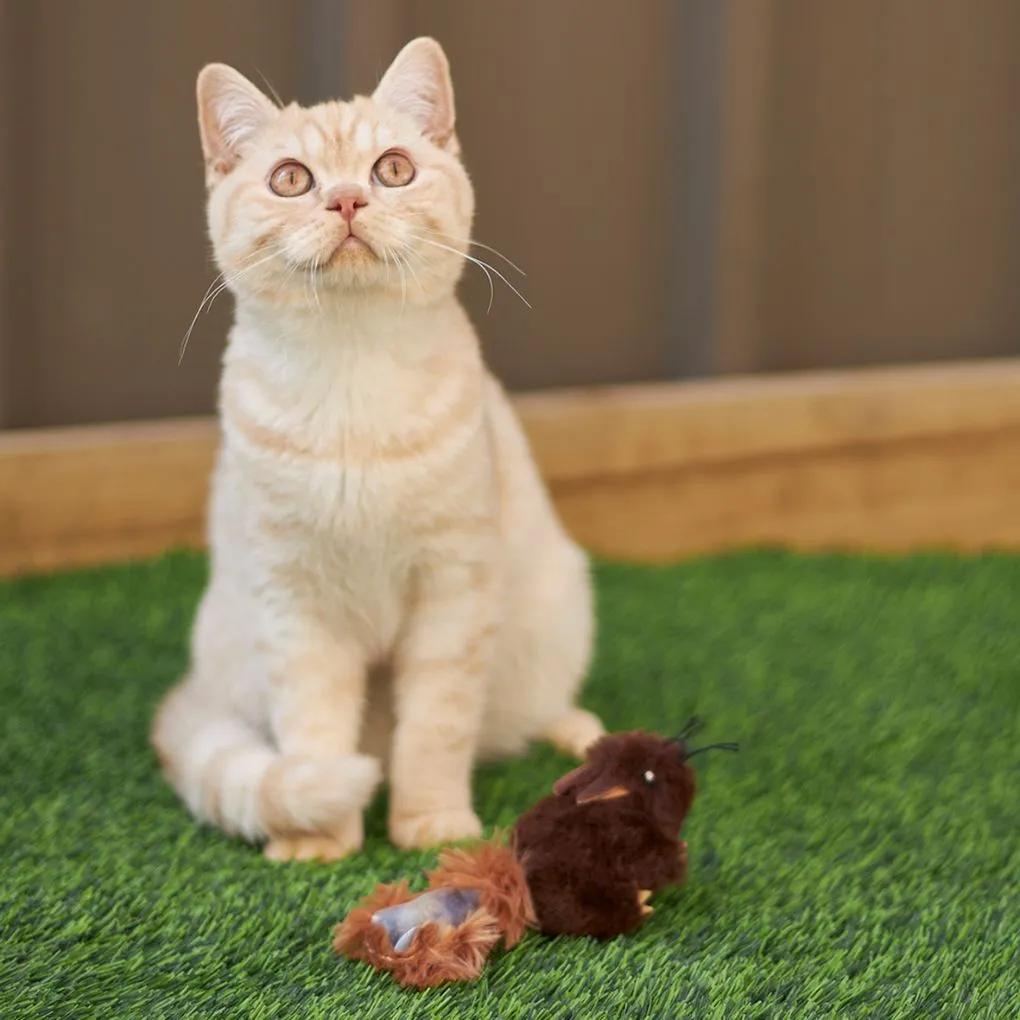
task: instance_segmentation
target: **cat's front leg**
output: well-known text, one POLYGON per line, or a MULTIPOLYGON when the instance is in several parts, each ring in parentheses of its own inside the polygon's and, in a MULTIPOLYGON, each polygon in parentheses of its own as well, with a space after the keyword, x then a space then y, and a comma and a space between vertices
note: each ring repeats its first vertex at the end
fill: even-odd
POLYGON ((396 720, 391 760, 389 829, 391 841, 402 848, 428 847, 481 835, 481 824, 472 807, 472 770, 480 730, 497 617, 496 570, 490 564, 475 563, 439 565, 421 573, 409 621, 395 660, 394 685, 396 720))
MULTIPOLYGON (((264 645, 268 669, 268 699, 271 730, 280 753, 310 759, 327 759, 337 761, 337 783, 344 783, 344 769, 348 765, 360 773, 379 765, 357 754, 367 675, 366 662, 353 642, 343 642, 309 611, 288 607, 280 613, 278 609, 264 645)), ((335 860, 361 848, 363 838, 361 811, 352 811, 327 826, 313 824, 295 829, 292 825, 272 831, 265 849, 266 857, 277 860, 335 860)))

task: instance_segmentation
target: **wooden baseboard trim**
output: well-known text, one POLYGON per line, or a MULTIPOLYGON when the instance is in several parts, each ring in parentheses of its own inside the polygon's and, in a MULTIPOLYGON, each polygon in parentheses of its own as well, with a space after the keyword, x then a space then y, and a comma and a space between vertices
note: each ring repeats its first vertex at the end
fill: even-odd
MULTIPOLYGON (((935 547, 962 549, 1020 548, 1020 359, 1002 361, 876 369, 564 391, 517 396, 514 401, 566 526, 584 545, 603 556, 655 561, 749 545, 896 551, 935 547)), ((207 486, 219 435, 215 421, 203 419, 0 433, 0 575, 43 571, 154 555, 176 546, 202 547, 207 486)))

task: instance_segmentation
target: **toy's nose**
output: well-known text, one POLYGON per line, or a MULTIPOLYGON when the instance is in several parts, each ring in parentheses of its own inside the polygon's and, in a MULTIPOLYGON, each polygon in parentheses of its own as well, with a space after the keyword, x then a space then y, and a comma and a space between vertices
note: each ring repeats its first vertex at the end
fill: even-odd
POLYGON ((359 184, 345 184, 333 188, 327 193, 326 200, 328 210, 338 212, 349 225, 357 214, 358 210, 364 208, 368 203, 364 191, 359 184))

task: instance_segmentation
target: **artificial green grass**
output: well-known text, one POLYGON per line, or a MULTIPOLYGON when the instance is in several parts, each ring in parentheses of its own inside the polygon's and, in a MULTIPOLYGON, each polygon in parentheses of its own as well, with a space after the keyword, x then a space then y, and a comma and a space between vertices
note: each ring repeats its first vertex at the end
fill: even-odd
MULTIPOLYGON (((333 866, 270 864, 251 848, 195 826, 159 776, 145 737, 155 701, 184 667, 188 626, 205 571, 201 558, 179 554, 151 564, 5 584, 0 598, 0 1017, 34 1017, 395 1017, 596 1017, 1017 1017, 1020 1004, 1020 558, 928 556, 897 561, 763 552, 709 559, 670 568, 599 567, 600 647, 586 699, 614 727, 676 728, 695 711, 709 723, 703 739, 740 740, 742 753, 698 758, 702 789, 685 831, 692 865, 687 887, 658 895, 655 915, 637 934, 606 944, 531 935, 515 950, 494 959, 479 982, 421 993, 398 990, 388 977, 333 957, 330 928, 378 881, 419 875, 433 854, 400 854, 386 844, 382 805, 371 810, 364 854, 333 866)), ((525 759, 480 770, 476 801, 487 825, 508 824, 573 763, 540 746, 525 759)))

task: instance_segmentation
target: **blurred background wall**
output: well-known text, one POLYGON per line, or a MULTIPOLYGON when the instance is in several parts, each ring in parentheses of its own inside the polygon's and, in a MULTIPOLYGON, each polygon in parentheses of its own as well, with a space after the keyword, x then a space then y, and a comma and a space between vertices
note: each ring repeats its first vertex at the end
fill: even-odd
POLYGON ((528 272, 523 280, 506 271, 534 305, 530 312, 499 281, 491 314, 487 281, 472 268, 462 290, 493 367, 514 390, 917 360, 1020 354, 1020 8, 1016 0, 430 0, 0 0, 0 426, 19 427, 210 413, 231 301, 225 294, 197 324, 182 366, 176 364, 181 339, 213 275, 204 230, 202 170, 195 116, 194 80, 204 62, 223 61, 305 103, 371 89, 401 45, 416 34, 433 34, 452 60, 462 142, 478 194, 477 239, 498 248, 528 272))

